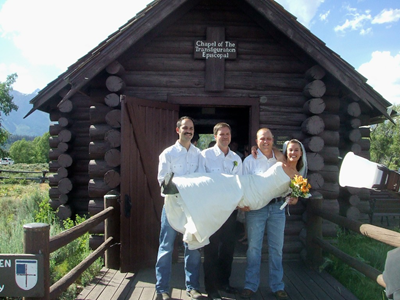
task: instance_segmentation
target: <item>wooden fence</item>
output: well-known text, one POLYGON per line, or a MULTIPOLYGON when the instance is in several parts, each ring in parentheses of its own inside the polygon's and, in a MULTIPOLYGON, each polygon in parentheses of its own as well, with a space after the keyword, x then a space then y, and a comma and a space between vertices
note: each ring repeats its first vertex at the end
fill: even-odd
POLYGON ((105 210, 88 219, 84 222, 55 236, 49 238, 49 225, 42 223, 32 223, 24 226, 24 252, 27 254, 42 254, 44 258, 44 296, 40 298, 27 297, 24 299, 40 299, 44 300, 55 299, 73 283, 74 283, 83 272, 101 256, 105 253, 105 264, 107 268, 119 269, 119 247, 110 247, 114 245, 118 245, 119 241, 114 238, 119 236, 119 206, 118 202, 119 196, 113 195, 106 195, 104 198, 105 210), (50 286, 50 254, 73 241, 104 221, 105 223, 105 241, 91 254, 57 282, 50 286))
POLYGON ((28 171, 10 170, 0 170, 0 175, 4 173, 15 174, 40 174, 39 176, 31 177, 32 176, 20 177, 10 177, 0 176, 0 179, 9 179, 28 180, 33 180, 43 183, 49 178, 45 176, 50 172, 48 170, 38 171, 28 171))
POLYGON ((378 241, 394 247, 400 247, 400 233, 390 230, 369 224, 365 224, 322 210, 322 197, 317 195, 309 199, 307 207, 307 241, 306 245, 307 249, 307 261, 313 269, 321 265, 323 261, 322 249, 334 255, 345 263, 376 282, 381 286, 386 288, 381 272, 367 264, 347 254, 323 239, 322 234, 322 218, 330 221, 344 228, 371 238, 378 241))

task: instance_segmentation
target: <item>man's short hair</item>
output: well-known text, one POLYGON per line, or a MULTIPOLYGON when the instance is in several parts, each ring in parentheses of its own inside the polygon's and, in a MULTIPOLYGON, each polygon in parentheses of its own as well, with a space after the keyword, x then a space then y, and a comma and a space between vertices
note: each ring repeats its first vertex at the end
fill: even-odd
POLYGON ((187 119, 192 121, 194 125, 194 121, 191 117, 185 116, 181 116, 183 117, 179 118, 176 124, 176 127, 179 128, 183 125, 182 124, 183 120, 187 119))
POLYGON ((261 128, 257 131, 256 136, 258 138, 259 133, 263 131, 267 131, 271 132, 272 137, 274 137, 271 130, 269 128, 263 127, 265 128, 261 128))
POLYGON ((213 134, 216 135, 217 135, 218 131, 222 128, 226 127, 227 128, 231 131, 231 129, 230 125, 224 122, 219 122, 221 123, 217 123, 214 127, 213 130, 213 134))

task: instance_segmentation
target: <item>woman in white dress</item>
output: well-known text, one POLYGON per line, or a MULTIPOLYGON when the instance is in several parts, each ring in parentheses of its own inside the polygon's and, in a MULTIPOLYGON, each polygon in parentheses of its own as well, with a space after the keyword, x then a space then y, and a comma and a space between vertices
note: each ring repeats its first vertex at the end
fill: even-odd
POLYGON ((164 190, 165 198, 165 207, 168 220, 172 227, 183 234, 183 240, 188 244, 190 249, 196 249, 208 244, 209 238, 226 220, 237 207, 253 210, 260 209, 266 205, 274 198, 288 195, 290 180, 296 175, 303 174, 307 168, 304 147, 299 141, 292 140, 284 144, 284 153, 288 145, 298 143, 302 156, 295 156, 288 152, 286 156, 287 160, 285 163, 278 162, 262 174, 240 175, 231 175, 212 173, 195 173, 181 177, 173 177, 172 182, 180 193, 170 194, 164 190), (303 167, 298 166, 298 162, 301 158, 303 167))

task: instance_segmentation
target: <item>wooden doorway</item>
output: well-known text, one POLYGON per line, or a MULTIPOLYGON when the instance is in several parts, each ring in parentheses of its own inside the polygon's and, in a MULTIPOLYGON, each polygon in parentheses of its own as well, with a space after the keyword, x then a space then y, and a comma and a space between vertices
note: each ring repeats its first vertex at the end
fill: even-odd
POLYGON ((126 96, 122 96, 122 122, 121 131, 122 135, 121 154, 121 221, 121 272, 136 271, 143 267, 153 266, 156 261, 160 226, 160 217, 163 203, 157 178, 158 155, 167 147, 175 143, 177 136, 175 131, 176 123, 180 115, 188 115, 200 120, 195 130, 207 133, 212 133, 212 128, 219 120, 232 124, 232 133, 240 137, 251 145, 259 125, 259 105, 258 99, 250 98, 185 98, 170 98, 168 103, 164 102, 145 100, 126 96), (207 113, 214 111, 214 117, 207 113))

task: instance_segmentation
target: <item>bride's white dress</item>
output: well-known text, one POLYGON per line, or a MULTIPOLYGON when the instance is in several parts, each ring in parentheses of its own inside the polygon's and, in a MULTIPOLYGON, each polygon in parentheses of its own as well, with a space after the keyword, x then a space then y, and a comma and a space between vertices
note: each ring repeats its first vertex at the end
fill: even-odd
POLYGON ((251 210, 256 210, 265 206, 274 198, 287 195, 289 190, 290 178, 283 170, 281 162, 276 164, 263 173, 256 175, 229 175, 214 173, 195 173, 181 177, 174 177, 173 180, 179 190, 179 194, 165 196, 165 208, 168 220, 170 224, 174 229, 183 234, 183 239, 188 245, 189 249, 195 249, 203 247, 209 243, 209 237, 219 229, 238 206, 241 207, 249 206, 251 210))

